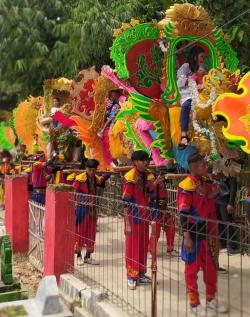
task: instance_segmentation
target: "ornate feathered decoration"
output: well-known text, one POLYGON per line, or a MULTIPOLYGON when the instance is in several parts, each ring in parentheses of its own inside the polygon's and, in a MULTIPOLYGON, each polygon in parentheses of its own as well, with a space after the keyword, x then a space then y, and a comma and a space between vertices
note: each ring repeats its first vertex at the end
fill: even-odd
POLYGON ((36 98, 31 96, 27 99, 19 104, 14 113, 14 120, 15 130, 18 137, 27 147, 28 152, 32 154, 32 148, 34 137, 34 136, 37 132, 37 128, 36 121, 38 115, 39 107, 41 110, 41 108, 43 104, 43 99, 42 97, 38 97, 36 98))

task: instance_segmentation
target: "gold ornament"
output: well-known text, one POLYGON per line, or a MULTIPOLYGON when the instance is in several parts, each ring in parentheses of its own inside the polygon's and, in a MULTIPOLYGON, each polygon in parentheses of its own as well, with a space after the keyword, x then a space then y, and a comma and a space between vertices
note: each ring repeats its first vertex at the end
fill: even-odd
POLYGON ((60 78, 56 79, 52 79, 46 80, 44 82, 44 103, 43 116, 45 117, 50 115, 50 110, 52 106, 53 100, 54 95, 53 97, 54 92, 56 92, 60 95, 62 95, 63 99, 66 103, 70 103, 71 101, 69 97, 69 94, 72 81, 65 78, 60 78), (65 92, 66 94, 63 93, 65 92))
POLYGON ((80 79, 78 81, 74 81, 72 82, 70 94, 72 99, 74 100, 73 103, 72 113, 74 113, 78 115, 83 117, 88 120, 92 120, 92 112, 88 113, 84 110, 88 109, 88 103, 90 99, 89 98, 93 99, 94 93, 95 92, 88 90, 89 88, 84 87, 87 82, 90 81, 97 79, 99 77, 99 73, 96 71, 94 65, 93 67, 86 69, 80 71, 79 74, 80 79), (84 100, 81 99, 81 94, 87 92, 89 97, 84 100))
MULTIPOLYGON (((124 120, 128 122, 132 128, 132 131, 134 135, 135 135, 137 139, 140 143, 142 146, 143 144, 143 143, 140 137, 140 134, 137 128, 136 127, 136 122, 139 118, 139 116, 137 112, 132 113, 134 114, 128 114, 124 115, 124 120)), ((127 110, 132 108, 132 104, 130 99, 127 100, 127 101, 123 103, 121 108, 120 111, 127 110)))
POLYGON ((39 133, 39 127, 36 126, 36 122, 38 113, 42 107, 43 103, 43 97, 37 97, 37 98, 30 96, 29 98, 20 103, 14 112, 14 122, 15 128, 17 135, 27 147, 28 153, 32 154, 32 147, 35 133, 39 133), (38 105, 40 105, 40 109, 38 109, 38 105))
MULTIPOLYGON (((170 7, 166 12, 166 16, 163 20, 158 23, 160 29, 163 29, 170 20, 174 26, 173 36, 189 35, 195 37, 200 37, 207 36, 214 28, 214 23, 210 18, 207 12, 202 6, 197 6, 187 3, 183 4, 176 4, 170 7)), ((209 40, 214 40, 213 36, 211 35, 209 40)))
POLYGON ((94 87, 94 91, 95 109, 93 115, 93 119, 91 124, 89 128, 90 133, 94 135, 95 137, 95 141, 98 141, 98 137, 97 134, 104 124, 107 105, 110 91, 115 90, 119 89, 118 88, 112 81, 107 78, 103 76, 99 76, 95 82, 94 87))
POLYGON ((117 29, 113 29, 113 35, 114 37, 118 37, 122 32, 139 24, 140 24, 140 20, 134 19, 130 19, 132 20, 128 23, 122 23, 122 24, 121 28, 117 29))

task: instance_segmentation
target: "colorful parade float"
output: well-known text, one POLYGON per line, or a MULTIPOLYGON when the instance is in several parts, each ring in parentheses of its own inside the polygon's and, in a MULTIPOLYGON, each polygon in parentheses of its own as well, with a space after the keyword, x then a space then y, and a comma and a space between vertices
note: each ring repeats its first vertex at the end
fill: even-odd
MULTIPOLYGON (((99 170, 121 172, 127 170, 131 164, 131 153, 136 150, 143 150, 151 154, 151 166, 173 173, 187 173, 189 155, 197 151, 204 155, 210 165, 212 174, 230 176, 241 175, 241 184, 239 198, 246 197, 249 184, 250 124, 250 72, 241 74, 236 52, 232 48, 221 28, 217 28, 204 8, 186 3, 171 6, 163 20, 146 23, 133 19, 128 23, 123 23, 120 29, 114 30, 114 42, 109 52, 115 68, 105 65, 99 72, 93 67, 81 70, 74 80, 63 78, 44 80, 44 95, 39 97, 30 96, 19 104, 12 112, 0 112, 0 205, 3 204, 4 191, 3 184, 4 175, 25 172, 31 177, 32 168, 38 152, 44 152, 48 161, 57 152, 57 159, 52 170, 52 179, 48 174, 50 183, 72 183, 76 175, 82 172, 86 158, 96 158, 100 163, 99 170), (197 63, 199 53, 204 58, 197 63), (189 99, 189 109, 184 105, 189 99), (185 120, 187 129, 182 129, 185 120)), ((179 178, 180 174, 172 177, 179 178)))
POLYGON ((48 158, 56 147, 61 161, 77 161, 82 153, 81 142, 84 146, 86 158, 94 157, 99 160, 101 169, 110 170, 115 166, 130 164, 131 152, 141 149, 151 154, 152 163, 157 166, 167 166, 175 161, 182 169, 187 170, 187 157, 196 150, 204 154, 214 167, 214 172, 237 173, 241 167, 236 162, 240 157, 245 159, 250 152, 250 112, 249 103, 250 73, 242 75, 239 70, 237 55, 231 46, 222 30, 216 26, 204 8, 187 3, 174 5, 168 9, 164 20, 145 23, 133 19, 128 23, 123 23, 120 29, 114 30, 114 40, 111 50, 111 58, 116 68, 104 66, 99 74, 94 67, 81 71, 75 81, 62 78, 44 81, 44 97, 31 97, 19 104, 6 124, 0 126, 0 148, 6 147, 10 149, 14 144, 14 134, 26 146, 28 154, 41 150, 46 152, 48 158), (188 110, 184 113, 183 101, 187 92, 190 101, 188 110), (189 123, 184 135, 182 126, 183 118, 189 123), (55 98, 60 102, 58 111, 53 111, 55 98), (203 56, 202 62, 198 63, 197 58, 201 52, 203 56), (55 121, 60 123, 60 127, 51 128, 55 121), (233 163, 228 167, 231 158, 233 163), (184 80, 184 86, 179 83, 184 80))
MULTIPOLYGON (((133 20, 129 23, 124 23, 120 29, 114 31, 115 38, 111 51, 111 57, 115 65, 115 70, 103 65, 101 76, 93 73, 90 85, 86 84, 79 94, 85 97, 93 96, 90 103, 92 107, 82 106, 82 115, 72 117, 78 125, 74 127, 79 133, 79 137, 87 147, 87 156, 96 156, 102 163, 102 167, 109 169, 113 163, 118 164, 129 159, 132 150, 142 149, 151 153, 153 163, 157 165, 167 165, 172 158, 186 170, 188 155, 197 150, 204 154, 214 166, 216 172, 228 170, 225 164, 230 158, 234 159, 238 158, 237 149, 241 149, 245 153, 249 154, 249 122, 250 114, 248 105, 250 81, 250 72, 241 77, 236 53, 228 42, 222 30, 216 27, 204 8, 187 4, 176 4, 166 11, 166 16, 161 22, 153 21, 149 23, 141 23, 137 20, 133 20), (186 65, 189 59, 197 57, 191 54, 197 47, 199 52, 203 52, 202 75, 197 71, 196 76, 190 76, 185 84, 191 102, 187 144, 183 148, 179 146, 183 137, 181 129, 181 116, 182 109, 181 102, 183 90, 178 83, 178 72, 181 67, 186 65), (112 103, 116 105, 116 109, 112 109, 112 103), (113 111, 113 119, 109 118, 113 111), (116 97, 112 96, 115 91, 116 97)), ((233 163, 229 170, 237 172, 239 168, 239 164, 233 163)))

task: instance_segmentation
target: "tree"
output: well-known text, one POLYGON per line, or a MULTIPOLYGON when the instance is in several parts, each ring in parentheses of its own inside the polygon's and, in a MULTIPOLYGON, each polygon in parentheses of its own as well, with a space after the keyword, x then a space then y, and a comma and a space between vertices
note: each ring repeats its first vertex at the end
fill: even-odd
POLYGON ((140 1, 134 0, 83 0, 42 0, 0 0, 0 56, 1 60, 0 99, 1 105, 11 103, 12 108, 17 101, 26 98, 29 94, 38 95, 42 93, 42 86, 44 79, 62 76, 71 78, 77 74, 80 69, 95 65, 99 67, 106 63, 110 63, 109 54, 109 49, 112 44, 112 29, 120 26, 122 22, 128 21, 132 18, 142 18, 143 21, 157 17, 161 7, 160 1, 144 0, 140 1))
POLYGON ((109 53, 113 38, 113 29, 120 27, 122 22, 128 22, 133 18, 137 18, 143 21, 157 18, 157 10, 162 9, 160 1, 151 1, 145 0, 141 1, 133 0, 121 0, 117 1, 109 0, 85 0, 78 3, 72 11, 71 17, 67 22, 56 27, 56 35, 60 38, 66 38, 69 40, 64 42, 58 40, 54 53, 57 54, 56 59, 67 59, 65 66, 65 72, 67 76, 74 76, 78 70, 84 68, 94 65, 98 68, 105 64, 111 64, 109 53))
POLYGON ((69 12, 68 7, 68 1, 50 0, 39 1, 27 0, 0 0, 0 44, 1 74, 0 85, 1 103, 5 100, 15 102, 26 97, 30 94, 37 95, 42 93, 42 84, 44 79, 54 77, 62 74, 62 66, 58 67, 53 58, 52 52, 57 39, 53 31, 54 26, 67 20, 69 12))

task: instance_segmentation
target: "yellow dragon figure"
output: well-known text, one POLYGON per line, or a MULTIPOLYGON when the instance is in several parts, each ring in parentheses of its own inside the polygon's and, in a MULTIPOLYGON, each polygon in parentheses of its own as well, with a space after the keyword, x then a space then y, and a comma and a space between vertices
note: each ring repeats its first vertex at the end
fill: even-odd
POLYGON ((234 74, 224 67, 223 63, 222 65, 215 69, 211 69, 207 75, 203 79, 203 84, 204 88, 200 91, 198 91, 197 87, 193 82, 192 88, 195 92, 193 96, 194 104, 193 113, 191 114, 192 120, 190 134, 193 140, 192 141, 199 149, 203 154, 209 154, 211 151, 211 143, 209 139, 210 135, 214 135, 216 142, 218 146, 225 145, 225 138, 222 132, 222 128, 226 123, 215 121, 212 114, 213 112, 213 106, 216 98, 226 92, 235 93, 237 90, 237 82, 238 82, 240 73, 237 70, 234 74), (201 131, 202 127, 207 127, 205 128, 209 131, 208 134, 205 130, 201 131))
POLYGON ((31 154, 32 152, 33 143, 35 134, 39 134, 39 127, 36 125, 38 114, 43 105, 43 97, 34 97, 30 96, 29 98, 20 103, 14 112, 14 124, 16 133, 19 139, 26 145, 28 153, 31 154))
POLYGON ((117 117, 116 121, 111 129, 109 138, 110 142, 110 151, 113 158, 120 160, 126 160, 130 159, 132 153, 134 148, 133 139, 132 141, 131 135, 135 135, 140 142, 142 147, 143 143, 140 139, 140 135, 136 127, 136 121, 140 118, 136 112, 129 112, 132 108, 132 103, 130 99, 129 99, 123 103, 117 117), (131 128, 131 131, 128 130, 131 128), (120 114, 122 115, 120 118, 120 114))

